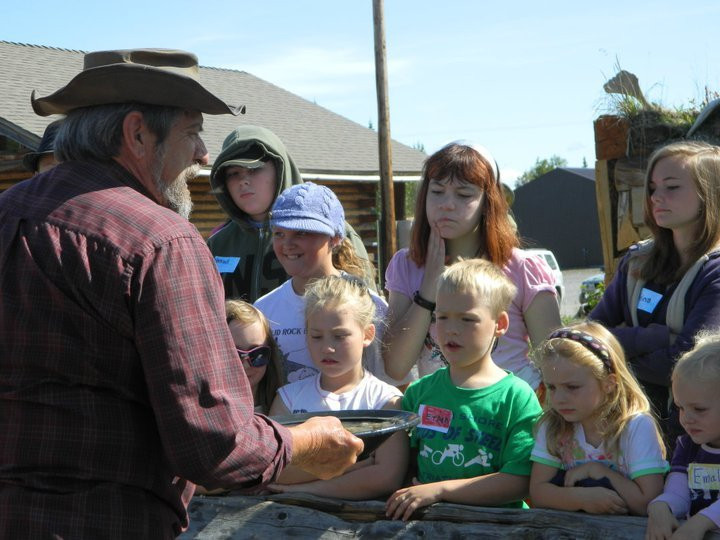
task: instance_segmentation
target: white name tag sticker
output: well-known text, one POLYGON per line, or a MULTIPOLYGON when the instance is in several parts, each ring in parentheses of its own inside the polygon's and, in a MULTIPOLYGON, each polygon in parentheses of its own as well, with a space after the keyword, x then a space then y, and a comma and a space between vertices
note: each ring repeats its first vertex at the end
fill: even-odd
POLYGON ((638 301, 637 309, 644 311, 648 313, 652 313, 655 309, 662 298, 662 294, 656 292, 646 288, 643 288, 640 294, 638 301))
POLYGON ((230 273, 234 272, 238 265, 240 261, 240 257, 227 257, 215 256, 214 258, 217 266, 220 273, 230 273))
POLYGON ((691 463, 688 467, 688 488, 698 490, 720 490, 720 464, 713 464, 691 463))
POLYGON ((449 429, 453 414, 451 410, 441 408, 423 404, 420 404, 418 412, 421 418, 419 427, 444 433, 447 433, 449 429))

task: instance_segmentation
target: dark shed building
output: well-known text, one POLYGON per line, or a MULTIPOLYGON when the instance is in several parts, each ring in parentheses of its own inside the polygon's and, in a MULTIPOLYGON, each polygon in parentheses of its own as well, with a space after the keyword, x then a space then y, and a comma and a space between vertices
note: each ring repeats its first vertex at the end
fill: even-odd
POLYGON ((512 208, 518 227, 519 234, 529 247, 541 247, 553 251, 562 269, 602 266, 603 260, 596 201, 594 168, 557 168, 516 189, 514 202, 512 208))

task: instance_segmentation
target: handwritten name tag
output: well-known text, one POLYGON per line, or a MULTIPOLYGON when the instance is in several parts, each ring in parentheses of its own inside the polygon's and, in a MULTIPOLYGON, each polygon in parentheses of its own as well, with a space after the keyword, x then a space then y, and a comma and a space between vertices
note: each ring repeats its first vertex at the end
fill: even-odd
POLYGON ((637 309, 644 311, 648 313, 652 313, 655 309, 662 298, 662 294, 656 292, 646 288, 643 288, 640 294, 638 301, 637 309))
POLYGON ((428 405, 421 404, 418 411, 421 417, 419 427, 441 432, 443 433, 447 433, 449 429, 453 414, 451 410, 441 408, 428 405))
POLYGON ((720 464, 713 464, 691 463, 688 467, 688 485, 690 489, 703 490, 720 490, 720 464))
POLYGON ((240 261, 240 257, 225 257, 215 256, 214 258, 217 266, 220 273, 230 273, 234 272, 238 265, 240 261))

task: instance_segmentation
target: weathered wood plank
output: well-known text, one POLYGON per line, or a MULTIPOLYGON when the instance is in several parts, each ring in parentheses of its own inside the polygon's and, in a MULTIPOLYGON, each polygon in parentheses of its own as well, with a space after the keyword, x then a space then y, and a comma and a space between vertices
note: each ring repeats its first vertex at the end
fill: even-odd
POLYGON ((635 187, 644 187, 646 162, 637 158, 619 158, 614 163, 614 180, 616 191, 622 191, 629 190, 635 187))
POLYGON ((612 202, 610 192, 610 184, 608 160, 597 160, 595 169, 597 209, 603 254, 603 259, 605 263, 605 267, 606 283, 609 282, 615 271, 615 240, 613 230, 612 202))
POLYGON ((593 125, 594 129, 596 160, 608 160, 618 158, 624 156, 627 150, 627 141, 629 126, 629 122, 625 117, 606 115, 602 115, 595 120, 593 125))
MULTIPOLYGON (((206 540, 287 537, 304 539, 401 538, 461 538, 465 536, 488 538, 524 538, 557 539, 561 538, 634 540, 644 538, 647 519, 638 517, 596 515, 536 509, 526 510, 490 508, 442 503, 433 505, 418 513, 415 519, 406 523, 384 518, 384 501, 350 501, 317 497, 306 494, 279 494, 263 497, 238 496, 218 497, 195 497, 189 507, 191 526, 180 538, 186 540, 194 538, 206 540)), ((720 540, 720 534, 710 532, 705 539, 720 540)))

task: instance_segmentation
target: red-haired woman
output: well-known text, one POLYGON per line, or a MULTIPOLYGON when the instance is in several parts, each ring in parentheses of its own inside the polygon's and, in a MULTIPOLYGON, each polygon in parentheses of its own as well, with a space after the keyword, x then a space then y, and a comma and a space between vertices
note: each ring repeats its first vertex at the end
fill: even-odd
POLYGON ((502 190, 496 162, 484 147, 455 141, 445 146, 426 160, 417 201, 409 249, 400 249, 388 264, 385 286, 389 293, 389 331, 386 335, 385 367, 388 374, 397 379, 405 378, 416 364, 420 377, 444 366, 444 359, 434 340, 433 313, 437 279, 446 265, 463 258, 484 258, 501 267, 519 290, 509 309, 510 330, 500 339, 492 356, 498 365, 522 378, 536 390, 540 382, 539 373, 529 360, 529 344, 539 345, 552 330, 560 325, 560 317, 552 273, 544 261, 519 249, 519 241, 508 217, 508 206, 502 190))

